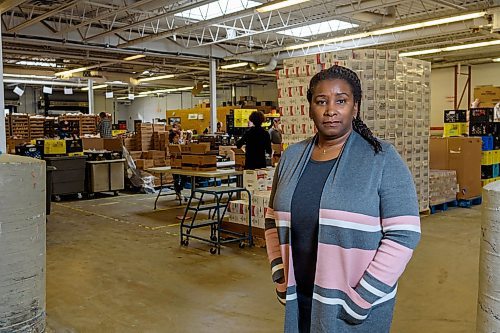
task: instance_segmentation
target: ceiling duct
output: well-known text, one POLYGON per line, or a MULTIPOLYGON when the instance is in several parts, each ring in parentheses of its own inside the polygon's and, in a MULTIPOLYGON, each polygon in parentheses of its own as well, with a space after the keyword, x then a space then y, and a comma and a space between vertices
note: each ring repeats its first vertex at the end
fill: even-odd
POLYGON ((269 62, 268 64, 262 65, 258 65, 254 63, 249 63, 250 68, 255 72, 267 72, 275 70, 276 66, 277 66, 278 60, 276 57, 272 57, 269 62))
POLYGON ((380 14, 366 11, 364 12, 360 12, 350 15, 351 18, 358 21, 367 22, 371 24, 381 24, 385 26, 389 25, 393 25, 396 23, 395 6, 388 6, 384 14, 380 14))

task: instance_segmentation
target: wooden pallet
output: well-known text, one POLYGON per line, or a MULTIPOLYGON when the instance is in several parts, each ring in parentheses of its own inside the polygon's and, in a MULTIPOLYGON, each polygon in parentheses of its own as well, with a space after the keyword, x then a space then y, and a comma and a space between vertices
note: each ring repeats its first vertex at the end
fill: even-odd
POLYGON ((464 208, 470 208, 475 205, 480 205, 482 202, 482 197, 480 196, 478 197, 477 197, 469 199, 462 199, 458 200, 458 206, 464 208))
POLYGON ((422 211, 419 212, 419 215, 423 217, 428 216, 431 214, 431 210, 429 208, 427 209, 426 209, 422 211))
POLYGON ((458 202, 457 200, 453 200, 444 203, 433 205, 430 206, 430 213, 433 214, 437 213, 439 211, 446 211, 451 207, 456 207, 458 206, 458 202))

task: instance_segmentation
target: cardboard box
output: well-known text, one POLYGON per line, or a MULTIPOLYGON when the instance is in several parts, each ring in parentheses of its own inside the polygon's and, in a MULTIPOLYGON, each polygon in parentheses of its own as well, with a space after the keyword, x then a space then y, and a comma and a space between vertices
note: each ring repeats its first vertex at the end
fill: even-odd
POLYGON ((86 150, 104 150, 104 139, 100 138, 82 138, 83 149, 86 150))
POLYGON ((154 162, 153 160, 143 159, 142 159, 135 160, 135 161, 137 169, 144 170, 148 170, 146 169, 150 168, 154 167, 154 162))
POLYGON ((154 159, 156 160, 153 160, 154 167, 162 167, 166 166, 166 162, 165 159, 158 159, 160 160, 154 159))
POLYGON ((142 158, 142 156, 143 152, 141 151, 129 151, 129 153, 133 160, 137 160, 142 158))
POLYGON ((197 144, 192 144, 188 145, 189 149, 189 152, 192 154, 205 154, 209 152, 210 152, 210 143, 201 143, 197 144))
POLYGON ((107 150, 115 152, 121 152, 123 149, 123 143, 121 138, 112 138, 108 139, 103 139, 104 141, 104 149, 107 150))
POLYGON ((151 150, 144 152, 144 157, 145 159, 160 160, 164 160, 166 156, 165 153, 165 151, 157 150, 151 150))
POLYGON ((452 137, 454 138, 431 138, 430 143, 430 161, 429 165, 431 169, 451 170, 455 170, 457 174, 457 179, 459 186, 459 192, 456 197, 459 199, 469 199, 477 197, 481 195, 481 150, 482 142, 481 138, 452 137))
POLYGON ((188 167, 199 166, 216 167, 217 159, 215 155, 199 155, 183 154, 181 158, 182 162, 182 166, 183 168, 188 167))

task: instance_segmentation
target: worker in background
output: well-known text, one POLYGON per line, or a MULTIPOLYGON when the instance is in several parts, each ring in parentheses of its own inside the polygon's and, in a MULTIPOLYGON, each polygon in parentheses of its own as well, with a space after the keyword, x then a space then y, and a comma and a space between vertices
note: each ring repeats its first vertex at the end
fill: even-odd
MULTIPOLYGON (((184 187, 186 181, 185 177, 181 175, 173 174, 174 186, 174 190, 178 199, 181 200, 182 198, 182 194, 181 192, 184 187)), ((172 144, 180 144, 180 136, 178 131, 170 131, 169 136, 169 143, 172 144)))
POLYGON ((100 112, 99 116, 100 120, 97 126, 97 132, 100 134, 101 138, 112 138, 112 125, 110 120, 107 116, 105 112, 100 112))
POLYGON ((274 117, 272 126, 269 130, 269 134, 271 139, 271 143, 274 144, 281 144, 282 142, 282 134, 280 128, 279 130, 280 120, 279 118, 275 118, 274 117))
POLYGON ((223 126, 222 122, 217 122, 217 128, 216 133, 224 133, 224 131, 222 127, 223 126))
POLYGON ((262 127, 262 123, 265 121, 265 117, 263 113, 259 111, 255 111, 250 114, 249 120, 254 126, 249 129, 237 143, 236 145, 239 149, 244 145, 246 146, 245 153, 245 169, 254 169, 265 168, 267 164, 266 159, 266 151, 270 156, 272 152, 270 137, 267 131, 262 127))

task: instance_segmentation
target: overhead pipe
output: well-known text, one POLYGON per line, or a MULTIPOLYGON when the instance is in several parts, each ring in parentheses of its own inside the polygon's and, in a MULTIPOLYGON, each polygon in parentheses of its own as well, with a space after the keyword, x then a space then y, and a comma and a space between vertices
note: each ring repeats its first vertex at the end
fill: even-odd
POLYGON ((268 64, 262 65, 258 65, 254 63, 249 63, 250 68, 255 72, 260 72, 271 71, 275 70, 276 67, 278 63, 278 59, 277 58, 273 56, 270 60, 268 64))

